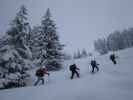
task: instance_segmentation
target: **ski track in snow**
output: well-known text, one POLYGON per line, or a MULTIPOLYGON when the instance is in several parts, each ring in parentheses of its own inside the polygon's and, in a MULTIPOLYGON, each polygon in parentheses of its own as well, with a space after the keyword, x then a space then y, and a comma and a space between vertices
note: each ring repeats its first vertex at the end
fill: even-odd
MULTIPOLYGON (((109 59, 109 55, 100 56, 96 57, 96 59, 100 65, 99 68, 100 68, 100 72, 94 74, 90 74, 91 68, 89 64, 90 59, 89 58, 69 61, 65 61, 64 64, 64 69, 58 72, 51 72, 50 76, 45 78, 45 85, 42 85, 34 87, 33 86, 21 88, 5 90, 1 90, 0 93, 0 100, 133 100, 133 77, 132 79, 133 73, 133 48, 129 48, 129 49, 124 50, 117 53, 119 57, 118 59, 118 63, 117 65, 113 65, 111 61, 109 59), (76 78, 72 80, 70 78, 69 65, 73 63, 71 62, 75 62, 80 69, 80 73, 81 77, 80 78, 76 78)), ((33 83, 32 84, 34 83, 36 79, 34 75, 34 71, 35 70, 31 71, 33 83)))

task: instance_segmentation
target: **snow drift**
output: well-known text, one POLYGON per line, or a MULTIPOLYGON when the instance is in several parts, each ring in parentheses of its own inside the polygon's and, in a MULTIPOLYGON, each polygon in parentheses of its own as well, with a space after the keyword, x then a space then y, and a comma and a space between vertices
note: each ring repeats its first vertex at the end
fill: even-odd
MULTIPOLYGON (((115 53, 119 56, 117 65, 113 65, 113 64, 109 59, 109 55, 101 56, 97 56, 96 59, 99 62, 100 66, 100 72, 93 74, 90 73, 91 69, 90 64, 89 66, 90 60, 89 58, 70 61, 65 61, 64 64, 64 69, 58 72, 51 72, 50 76, 45 78, 45 85, 42 85, 34 87, 33 86, 29 87, 6 90, 4 90, 0 91, 0 100, 132 100, 133 98, 133 77, 132 79, 133 73, 133 52, 132 54, 133 48, 131 48, 115 53), (77 64, 80 69, 80 78, 76 78, 72 80, 70 78, 69 65, 74 62, 77 64)), ((34 75, 34 71, 31 71, 32 77, 32 84, 34 83, 36 79, 34 75)))

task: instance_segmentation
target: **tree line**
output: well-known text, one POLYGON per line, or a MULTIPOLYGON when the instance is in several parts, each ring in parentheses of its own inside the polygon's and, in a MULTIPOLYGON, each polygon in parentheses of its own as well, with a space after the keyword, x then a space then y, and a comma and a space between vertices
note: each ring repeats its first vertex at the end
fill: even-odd
POLYGON ((99 52, 101 54, 105 54, 109 52, 110 51, 115 51, 127 48, 133 47, 133 28, 129 28, 127 29, 126 29, 122 31, 115 31, 107 36, 106 38, 100 38, 94 41, 94 46, 95 50, 99 52))

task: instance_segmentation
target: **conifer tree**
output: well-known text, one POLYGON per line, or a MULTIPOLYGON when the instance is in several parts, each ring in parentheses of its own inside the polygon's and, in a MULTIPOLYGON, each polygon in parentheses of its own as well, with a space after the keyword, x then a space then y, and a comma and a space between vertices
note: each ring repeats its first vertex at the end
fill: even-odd
POLYGON ((87 57, 88 54, 87 53, 85 49, 83 49, 82 51, 82 55, 81 53, 82 57, 87 57))
POLYGON ((42 20, 41 22, 42 34, 44 34, 43 40, 45 44, 45 51, 43 55, 42 53, 42 60, 44 65, 45 63, 46 68, 49 70, 59 70, 61 67, 62 51, 61 50, 63 49, 63 45, 61 44, 60 43, 59 37, 56 30, 56 26, 54 22, 51 18, 52 17, 50 11, 50 9, 48 8, 45 15, 42 20))
POLYGON ((17 79, 19 79, 16 84, 15 86, 22 86, 26 85, 25 76, 27 75, 26 70, 30 67, 30 63, 27 63, 30 61, 31 57, 31 53, 27 42, 27 38, 29 31, 29 24, 27 20, 27 15, 28 15, 26 7, 24 5, 20 7, 20 9, 16 15, 16 16, 12 22, 11 22, 9 30, 6 33, 4 37, 6 37, 6 44, 3 45, 0 49, 2 51, 4 51, 0 59, 2 59, 1 66, 3 65, 4 68, 8 74, 17 74, 17 79))

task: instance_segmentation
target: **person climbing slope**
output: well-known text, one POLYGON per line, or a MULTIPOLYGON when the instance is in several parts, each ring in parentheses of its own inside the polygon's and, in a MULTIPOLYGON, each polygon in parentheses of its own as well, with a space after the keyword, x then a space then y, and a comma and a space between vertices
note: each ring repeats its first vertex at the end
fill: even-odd
POLYGON ((79 74, 80 73, 76 70, 81 70, 75 65, 77 64, 72 64, 72 66, 71 64, 69 68, 71 72, 71 77, 69 78, 73 79, 75 74, 76 74, 78 78, 80 77, 79 74))
POLYGON ((113 63, 115 66, 117 63, 116 58, 118 57, 114 54, 116 53, 114 53, 110 55, 110 59, 113 63))
POLYGON ((98 73, 99 69, 98 65, 101 65, 97 63, 95 59, 92 59, 90 64, 91 64, 92 67, 92 71, 90 72, 94 73, 96 67, 98 73))
POLYGON ((39 70, 38 68, 36 72, 37 80, 34 85, 35 87, 41 80, 43 85, 44 83, 44 76, 47 75, 49 76, 50 75, 47 69, 45 68, 39 68, 39 70))

